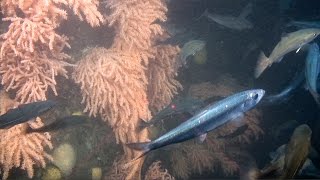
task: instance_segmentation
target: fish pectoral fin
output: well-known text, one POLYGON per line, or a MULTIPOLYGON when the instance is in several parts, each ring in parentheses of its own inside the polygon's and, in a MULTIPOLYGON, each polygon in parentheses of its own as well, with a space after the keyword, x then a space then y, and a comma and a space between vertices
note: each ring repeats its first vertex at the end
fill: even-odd
MULTIPOLYGON (((281 57, 274 62, 278 62, 277 63, 281 62, 284 57, 283 55, 282 57, 281 57)), ((270 63, 269 68, 271 65, 270 63)))
POLYGON ((200 137, 199 135, 197 139, 199 143, 203 143, 206 138, 207 134, 208 133, 203 133, 205 134, 201 134, 200 137))
POLYGON ((302 47, 301 45, 296 51, 296 53, 298 53, 302 47))

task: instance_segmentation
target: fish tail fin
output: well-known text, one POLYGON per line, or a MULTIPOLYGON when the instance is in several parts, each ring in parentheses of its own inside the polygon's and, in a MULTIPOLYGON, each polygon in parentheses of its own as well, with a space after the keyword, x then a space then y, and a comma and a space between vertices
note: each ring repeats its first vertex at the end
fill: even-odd
POLYGON ((255 70, 254 75, 255 78, 258 78, 262 73, 269 65, 269 58, 267 58, 263 52, 261 52, 258 59, 255 70))
POLYGON ((255 180, 259 179, 260 175, 261 177, 261 173, 260 171, 257 167, 256 162, 252 160, 249 157, 249 160, 241 166, 239 170, 240 174, 240 180, 255 180))
POLYGON ((126 164, 129 165, 131 164, 142 157, 146 154, 152 150, 151 147, 151 142, 143 142, 139 143, 128 143, 125 145, 131 149, 143 152, 138 156, 133 159, 126 164))
POLYGON ((316 103, 320 109, 320 101, 319 96, 320 95, 317 94, 313 95, 316 103))
POLYGON ((199 17, 195 18, 196 21, 200 20, 201 18, 208 15, 209 14, 208 9, 207 7, 205 10, 199 17))
POLYGON ((255 168, 250 168, 252 169, 248 169, 244 172, 240 172, 240 180, 256 180, 260 178, 261 174, 259 169, 255 168))

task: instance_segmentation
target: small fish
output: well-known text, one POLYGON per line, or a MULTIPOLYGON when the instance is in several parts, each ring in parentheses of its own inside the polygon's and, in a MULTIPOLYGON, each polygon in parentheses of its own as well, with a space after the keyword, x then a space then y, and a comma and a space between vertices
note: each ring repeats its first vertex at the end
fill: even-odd
POLYGON ((320 33, 320 29, 315 29, 312 28, 308 29, 304 29, 300 30, 290 33, 285 36, 281 38, 280 42, 276 45, 269 57, 266 57, 264 53, 262 51, 259 58, 258 59, 254 74, 254 77, 257 78, 269 67, 275 62, 279 62, 282 60, 283 56, 292 51, 296 50, 296 52, 298 52, 302 46, 314 40, 320 33))
POLYGON ((73 127, 77 125, 82 124, 87 122, 87 116, 79 115, 70 115, 72 116, 68 116, 57 119, 53 122, 49 124, 36 129, 32 129, 30 126, 26 131, 27 133, 40 132, 50 132, 54 131, 71 127, 73 127))
POLYGON ((252 11, 252 5, 250 2, 248 5, 244 7, 241 13, 238 17, 222 15, 214 14, 209 13, 207 8, 205 11, 199 18, 203 17, 204 16, 213 21, 221 25, 231 29, 240 31, 253 28, 253 24, 248 20, 246 18, 252 11))
POLYGON ((295 76, 291 81, 288 86, 279 93, 278 94, 270 95, 265 96, 265 98, 263 98, 260 104, 263 106, 269 106, 286 102, 290 97, 293 94, 297 91, 299 86, 300 86, 304 83, 305 77, 304 69, 295 75, 295 76))
POLYGON ((237 93, 215 103, 209 105, 191 118, 176 127, 158 138, 150 142, 146 142, 132 143, 127 144, 128 147, 137 150, 144 152, 132 161, 134 161, 145 155, 147 153, 151 151, 168 145, 186 141, 193 138, 197 137, 203 142, 206 137, 206 133, 219 127, 223 125, 229 121, 243 116, 245 112, 255 107, 264 95, 265 91, 261 89, 257 89, 253 90, 249 90, 237 93))
POLYGON ((47 101, 41 101, 24 104, 19 105, 17 108, 11 109, 7 112, 4 114, 0 116, 0 129, 3 129, 12 127, 12 126, 26 122, 43 114, 53 108, 56 104, 55 102, 50 100, 45 100, 47 101))
POLYGON ((305 68, 306 84, 309 91, 311 93, 318 105, 320 105, 319 99, 319 95, 317 91, 317 86, 318 86, 317 82, 320 72, 320 56, 318 44, 314 43, 309 46, 308 53, 307 55, 305 68))
POLYGON ((187 60, 188 56, 192 55, 192 56, 196 54, 196 53, 204 48, 205 48, 206 42, 201 40, 191 40, 184 44, 180 52, 180 58, 182 62, 183 65, 185 65, 187 64, 187 60))

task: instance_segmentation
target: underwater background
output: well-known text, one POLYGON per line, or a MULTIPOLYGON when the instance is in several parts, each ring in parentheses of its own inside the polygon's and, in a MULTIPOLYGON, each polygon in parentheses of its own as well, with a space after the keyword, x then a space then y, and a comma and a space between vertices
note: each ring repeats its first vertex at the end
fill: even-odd
MULTIPOLYGON (((2 0, 0 18, 0 76, 1 80, 0 105, 0 114, 5 115, 13 111, 13 126, 5 126, 0 115, 0 171, 2 179, 189 179, 253 179, 320 178, 320 145, 318 138, 320 134, 318 89, 313 90, 307 83, 312 78, 304 71, 309 68, 307 61, 310 45, 319 42, 318 32, 320 28, 320 2, 316 0, 176 0, 87 0, 49 0, 45 1, 29 0, 2 0), (255 107, 236 118, 210 131, 203 140, 196 138, 162 147, 146 154, 142 151, 130 148, 130 143, 147 142, 155 140, 181 124, 186 122, 206 107, 239 92, 251 89, 265 89, 265 95, 255 107), (293 37, 283 49, 299 40, 297 48, 285 51, 283 59, 276 60, 257 78, 255 74, 262 51, 268 58, 283 37, 293 37), (15 115, 27 116, 28 112, 21 112, 22 105, 50 99, 57 104, 46 113, 38 112, 24 121, 15 119, 15 115), (290 35, 296 31, 313 28, 316 36, 306 43, 305 35, 290 35), (302 125, 309 133, 297 132, 302 125)), ((318 63, 312 75, 318 85, 320 67, 318 63)))

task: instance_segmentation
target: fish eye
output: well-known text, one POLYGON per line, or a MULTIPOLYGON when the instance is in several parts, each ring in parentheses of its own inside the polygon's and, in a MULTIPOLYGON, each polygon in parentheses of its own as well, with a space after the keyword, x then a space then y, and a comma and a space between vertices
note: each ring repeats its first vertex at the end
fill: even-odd
POLYGON ((257 100, 258 98, 258 94, 255 94, 253 97, 254 100, 257 100))
POLYGON ((313 36, 316 36, 316 33, 313 33, 313 36))

